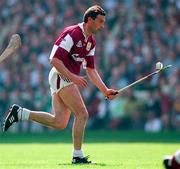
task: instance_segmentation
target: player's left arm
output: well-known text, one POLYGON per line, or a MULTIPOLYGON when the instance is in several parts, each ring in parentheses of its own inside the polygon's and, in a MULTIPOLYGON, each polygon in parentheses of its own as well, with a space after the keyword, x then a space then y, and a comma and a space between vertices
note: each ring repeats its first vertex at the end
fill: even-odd
POLYGON ((117 90, 111 89, 110 89, 105 85, 98 72, 95 68, 91 68, 87 67, 86 69, 86 73, 93 84, 98 87, 100 91, 104 94, 104 96, 110 99, 114 99, 116 94, 118 93, 117 90))
POLYGON ((103 93, 106 98, 110 99, 110 100, 115 98, 115 96, 118 92, 118 91, 113 89, 109 89, 105 84, 101 78, 98 72, 95 67, 94 59, 95 55, 95 51, 96 43, 94 39, 93 38, 93 43, 92 43, 93 45, 89 53, 86 57, 86 73, 89 78, 94 85, 103 93))

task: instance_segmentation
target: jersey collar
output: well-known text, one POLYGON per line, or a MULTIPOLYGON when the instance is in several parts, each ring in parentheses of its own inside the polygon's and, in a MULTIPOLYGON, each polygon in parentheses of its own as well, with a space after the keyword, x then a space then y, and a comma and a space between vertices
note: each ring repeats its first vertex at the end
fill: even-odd
POLYGON ((78 25, 80 28, 86 40, 89 36, 86 36, 83 25, 85 23, 83 22, 81 23, 78 24, 78 25))

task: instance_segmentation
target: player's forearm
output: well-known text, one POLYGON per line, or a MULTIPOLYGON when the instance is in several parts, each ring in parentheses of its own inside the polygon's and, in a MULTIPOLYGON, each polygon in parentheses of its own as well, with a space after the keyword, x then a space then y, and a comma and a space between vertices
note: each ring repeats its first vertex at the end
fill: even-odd
POLYGON ((66 77, 71 80, 74 75, 74 74, 69 71, 65 66, 62 61, 56 58, 52 58, 50 61, 51 64, 55 67, 58 72, 66 77))
POLYGON ((87 67, 86 72, 89 78, 92 82, 95 86, 96 85, 103 94, 106 95, 107 89, 106 85, 105 85, 96 69, 92 69, 88 68, 87 67))

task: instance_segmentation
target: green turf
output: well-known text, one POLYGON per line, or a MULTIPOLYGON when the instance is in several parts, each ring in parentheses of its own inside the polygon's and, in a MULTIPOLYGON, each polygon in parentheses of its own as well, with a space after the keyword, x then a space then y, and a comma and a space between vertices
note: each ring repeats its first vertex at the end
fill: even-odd
POLYGON ((179 133, 171 133, 150 134, 139 132, 111 132, 102 131, 98 132, 87 132, 85 140, 84 149, 85 153, 90 155, 90 159, 98 163, 97 164, 89 165, 71 165, 71 153, 72 151, 71 136, 70 132, 59 132, 43 134, 0 134, 0 169, 64 169, 62 168, 71 169, 73 168, 78 169, 83 169, 87 168, 98 169, 100 168, 105 169, 163 169, 162 163, 162 159, 165 154, 173 153, 176 150, 180 148, 180 138, 179 133))

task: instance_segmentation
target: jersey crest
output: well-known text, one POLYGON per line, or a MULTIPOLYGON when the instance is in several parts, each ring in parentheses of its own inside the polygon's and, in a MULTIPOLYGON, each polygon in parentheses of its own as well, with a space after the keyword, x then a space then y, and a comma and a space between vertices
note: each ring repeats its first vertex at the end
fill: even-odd
POLYGON ((91 42, 88 42, 86 48, 87 51, 89 51, 91 47, 92 43, 91 45, 91 42))
POLYGON ((81 40, 77 42, 79 43, 76 44, 77 47, 82 47, 82 43, 81 40))

